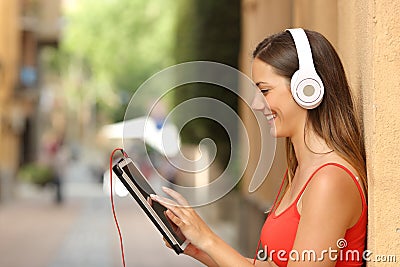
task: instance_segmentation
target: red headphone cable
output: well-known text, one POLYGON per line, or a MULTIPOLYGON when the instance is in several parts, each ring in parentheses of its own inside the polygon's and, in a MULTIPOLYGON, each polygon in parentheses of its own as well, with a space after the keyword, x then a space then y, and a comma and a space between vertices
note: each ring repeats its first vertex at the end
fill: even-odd
POLYGON ((113 194, 113 189, 112 174, 112 170, 113 158, 116 151, 121 151, 121 152, 125 158, 127 155, 121 148, 118 148, 114 149, 110 156, 109 168, 110 174, 110 195, 112 210, 113 215, 116 227, 117 227, 120 243, 120 245, 122 260, 123 267, 126 267, 125 261, 125 257, 124 250, 123 241, 121 232, 117 218, 116 214, 115 209, 113 194))

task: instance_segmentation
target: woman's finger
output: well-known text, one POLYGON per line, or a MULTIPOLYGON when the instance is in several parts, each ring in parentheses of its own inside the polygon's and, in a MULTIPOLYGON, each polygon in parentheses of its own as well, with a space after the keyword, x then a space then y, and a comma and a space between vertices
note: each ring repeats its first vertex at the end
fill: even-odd
POLYGON ((152 194, 150 196, 151 199, 156 201, 165 206, 167 205, 170 206, 177 206, 178 204, 174 201, 170 199, 156 195, 152 194))
POLYGON ((164 214, 166 218, 175 232, 178 232, 179 228, 167 215, 165 211, 164 214))
POLYGON ((167 209, 166 214, 171 221, 180 229, 185 225, 185 222, 178 216, 174 214, 175 213, 170 210, 168 210, 167 209))
POLYGON ((169 199, 155 195, 151 194, 153 195, 150 195, 152 200, 155 201, 156 201, 165 207, 173 213, 180 218, 183 218, 185 214, 184 209, 181 209, 179 205, 175 202, 169 199))
POLYGON ((168 248, 172 249, 172 248, 168 241, 163 237, 163 240, 165 244, 168 248))
POLYGON ((151 207, 152 205, 152 200, 150 196, 148 198, 147 196, 147 201, 151 207))
POLYGON ((162 187, 163 191, 175 199, 180 205, 188 207, 189 205, 189 204, 185 198, 179 193, 167 187, 162 187))

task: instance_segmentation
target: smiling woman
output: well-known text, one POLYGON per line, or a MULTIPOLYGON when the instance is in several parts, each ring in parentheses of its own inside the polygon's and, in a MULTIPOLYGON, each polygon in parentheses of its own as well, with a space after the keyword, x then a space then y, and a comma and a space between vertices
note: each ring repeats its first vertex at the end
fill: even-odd
POLYGON ((286 78, 277 74, 271 65, 268 65, 260 59, 256 58, 253 63, 252 73, 254 77, 252 77, 259 89, 259 92, 254 99, 252 108, 263 113, 267 118, 270 123, 274 125, 271 129, 271 135, 278 137, 283 137, 291 135, 296 131, 299 132, 303 124, 304 126, 307 111, 296 104, 290 92, 290 84, 286 78))
MULTIPOLYGON (((317 32, 307 31, 307 36, 311 46, 312 52, 312 58, 316 71, 320 76, 324 84, 325 90, 324 99, 318 108, 303 110, 303 114, 307 110, 307 124, 304 124, 304 132, 315 132, 316 135, 324 139, 330 150, 334 148, 339 152, 344 159, 352 164, 362 178, 363 185, 366 189, 365 155, 364 140, 359 136, 362 136, 359 122, 355 114, 353 100, 347 79, 341 62, 336 52, 327 39, 317 32), (336 127, 339 123, 341 127, 336 127)), ((290 83, 293 75, 299 68, 299 62, 297 59, 297 52, 291 35, 287 32, 282 32, 267 38, 259 44, 253 54, 255 59, 253 65, 253 79, 260 72, 264 72, 268 69, 267 77, 269 75, 274 83, 280 77, 285 79, 290 93, 290 83)), ((289 177, 293 177, 295 172, 296 164, 293 164, 289 169, 289 177)), ((292 152, 288 154, 288 159, 293 157, 292 152)), ((287 104, 290 105, 295 101, 288 100, 287 104)), ((286 144, 290 144, 289 138, 286 144)), ((288 152, 293 151, 290 148, 288 152)))
MULTIPOLYGON (((277 198, 261 232, 260 242, 267 250, 269 257, 252 261, 257 266, 361 266, 366 234, 367 217, 365 151, 359 123, 356 118, 351 94, 344 70, 337 53, 325 37, 316 32, 300 29, 291 29, 268 37, 258 45, 253 54, 252 78, 259 90, 252 104, 252 108, 262 113, 273 126, 271 132, 274 137, 286 137, 287 155, 287 171, 277 198), (292 252, 310 257, 294 257, 292 252), (341 257, 350 253, 353 257, 341 257)), ((167 189, 166 193, 176 200, 176 205, 161 197, 154 196, 153 200, 161 203, 170 210, 167 215, 179 228, 182 233, 191 243, 184 252, 209 266, 252 266, 251 260, 242 256, 217 236, 177 192, 167 189)))
MULTIPOLYGON (((261 109, 264 113, 277 114, 275 121, 275 137, 286 137, 288 171, 285 177, 289 182, 282 199, 274 207, 262 230, 260 241, 270 249, 282 250, 287 253, 294 249, 298 251, 312 250, 318 253, 333 248, 345 251, 354 250, 361 256, 364 247, 366 232, 366 204, 364 192, 366 188, 365 152, 359 124, 355 115, 351 94, 342 64, 331 44, 320 33, 299 29, 292 29, 269 37, 259 44, 254 53, 253 78, 262 93, 263 84, 270 84, 271 90, 261 98, 265 101, 265 106, 261 109), (338 247, 336 242, 343 238, 350 244, 346 247, 338 247), (329 224, 329 218, 334 218, 334 223, 329 224), (327 208, 323 208, 321 203, 325 203, 327 208), (348 193, 343 195, 340 191, 348 193)), ((336 261, 336 266, 359 266, 363 262, 360 257, 351 261, 347 259, 330 260, 321 258, 321 263, 312 263, 317 265, 321 264, 333 266, 336 261)), ((281 266, 291 265, 289 261, 272 255, 272 260, 281 266)))

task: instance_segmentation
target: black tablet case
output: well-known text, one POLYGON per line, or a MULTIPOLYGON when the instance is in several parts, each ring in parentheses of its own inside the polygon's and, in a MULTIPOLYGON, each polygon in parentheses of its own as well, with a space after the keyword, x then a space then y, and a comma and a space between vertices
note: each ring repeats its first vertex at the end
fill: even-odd
POLYGON ((179 237, 177 235, 172 227, 171 222, 167 219, 165 214, 166 208, 157 202, 152 201, 152 207, 158 216, 162 223, 161 224, 154 218, 152 213, 148 210, 148 206, 143 202, 123 176, 123 173, 125 173, 133 183, 137 190, 141 193, 146 201, 151 194, 156 194, 156 193, 147 181, 145 177, 129 158, 122 158, 118 163, 113 166, 113 171, 118 177, 133 197, 160 232, 178 255, 183 252, 184 247, 185 240, 183 240, 179 237), (124 167, 120 168, 120 163, 128 159, 130 160, 124 167), (178 244, 177 244, 168 236, 167 231, 175 238, 178 244))

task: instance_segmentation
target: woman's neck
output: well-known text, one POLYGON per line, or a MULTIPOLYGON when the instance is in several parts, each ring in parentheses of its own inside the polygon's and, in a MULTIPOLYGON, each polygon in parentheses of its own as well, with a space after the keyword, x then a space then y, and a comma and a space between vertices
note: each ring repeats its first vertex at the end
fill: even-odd
POLYGON ((318 165, 323 158, 328 154, 333 151, 326 143, 322 138, 316 135, 314 131, 310 130, 304 136, 304 132, 295 136, 291 137, 291 141, 293 145, 295 153, 298 163, 298 168, 303 169, 311 166, 318 165))

